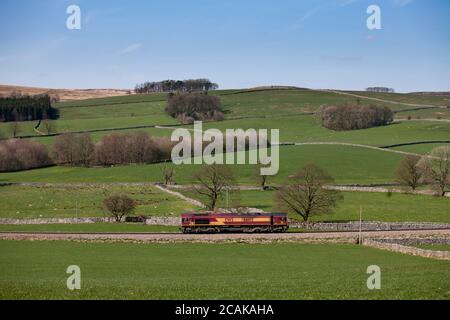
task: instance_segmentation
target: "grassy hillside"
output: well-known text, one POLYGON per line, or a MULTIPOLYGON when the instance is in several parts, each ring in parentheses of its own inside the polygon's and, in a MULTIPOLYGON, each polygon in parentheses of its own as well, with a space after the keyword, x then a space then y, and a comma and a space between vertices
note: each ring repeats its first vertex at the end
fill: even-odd
MULTIPOLYGON (((288 176, 300 170, 305 164, 313 162, 327 169, 335 178, 338 183, 380 183, 391 182, 396 168, 404 156, 387 152, 340 145, 306 145, 304 146, 290 146, 280 147, 280 170, 278 175, 272 179, 279 183, 285 182, 288 176)), ((0 173, 0 182, 140 182, 162 182, 161 164, 152 164, 150 165, 135 165, 100 168, 90 168, 54 167, 11 173, 0 173)), ((237 183, 246 184, 256 184, 255 174, 257 168, 253 165, 236 165, 230 166, 235 176, 237 183)), ((175 182, 181 184, 192 182, 191 176, 194 171, 199 169, 199 165, 183 165, 175 167, 175 182)))
MULTIPOLYGON (((134 95, 96 99, 59 103, 55 105, 60 110, 61 116, 59 120, 54 121, 55 132, 80 131, 100 129, 118 129, 126 127, 176 124, 175 120, 167 116, 164 111, 166 95, 158 93, 146 95, 134 95)), ((278 90, 246 90, 240 91, 232 90, 211 92, 211 94, 220 96, 228 119, 243 117, 262 117, 266 116, 274 118, 313 112, 323 104, 357 103, 358 98, 331 92, 294 89, 280 89, 278 90)), ((441 103, 444 98, 424 95, 415 96, 394 94, 393 96, 381 94, 372 94, 362 92, 358 94, 411 103, 441 103)), ((448 109, 429 109, 398 114, 401 118, 405 118, 409 115, 418 116, 424 118, 449 117, 448 109)), ((32 135, 39 135, 32 129, 37 125, 37 121, 31 122, 21 122, 19 134, 23 136, 32 135)), ((412 108, 403 105, 363 99, 359 99, 359 103, 370 104, 386 105, 395 110, 403 110, 412 108)), ((0 123, 0 130, 5 136, 9 135, 8 124, 0 123)), ((39 130, 44 131, 44 127, 39 130)))
POLYGON ((55 188, 51 187, 39 187, 6 186, 0 188, 0 203, 2 203, 0 210, 0 218, 47 218, 104 217, 108 215, 103 208, 103 199, 106 195, 119 194, 125 194, 131 197, 137 201, 137 207, 134 214, 137 215, 176 216, 184 212, 198 209, 196 207, 176 197, 163 192, 156 188, 152 187, 119 187, 103 186, 81 187, 72 187, 68 188, 64 187, 55 188), (19 203, 16 199, 20 199, 19 203))
MULTIPOLYGON (((300 143, 305 142, 349 143, 380 147, 404 143, 450 140, 450 122, 417 120, 403 121, 387 126, 355 131, 338 132, 322 128, 311 113, 323 104, 356 103, 358 98, 333 92, 293 89, 272 90, 229 90, 210 92, 220 96, 226 112, 226 121, 205 123, 203 129, 216 128, 221 130, 241 128, 270 129, 280 129, 280 142, 300 143)), ((329 144, 323 145, 280 146, 280 170, 278 175, 270 180, 274 183, 284 183, 290 175, 301 169, 305 164, 313 162, 328 170, 335 178, 337 183, 345 184, 362 183, 386 183, 394 181, 394 172, 405 155, 359 147, 329 144)), ((106 130, 91 134, 94 141, 98 141, 103 135, 115 132, 123 133, 138 130, 123 128, 139 126, 173 125, 178 123, 164 112, 166 94, 151 94, 115 97, 58 103, 62 118, 56 121, 56 128, 59 132, 93 130, 106 130)), ((52 216, 56 213, 65 216, 73 216, 74 199, 79 199, 80 205, 78 213, 82 216, 101 215, 101 190, 84 190, 72 191, 63 189, 52 191, 21 187, 1 187, 5 205, 0 211, 3 216, 52 216), (19 197, 25 200, 18 205, 13 199, 19 197), (51 199, 58 202, 58 206, 51 207, 51 199)), ((331 219, 340 220, 352 219, 360 203, 368 205, 367 218, 388 221, 401 220, 448 221, 443 212, 450 207, 448 203, 429 197, 399 195, 389 199, 380 194, 370 194, 348 193, 344 204, 331 219), (430 214, 421 216, 421 210, 430 214)), ((11 173, 0 173, 0 182, 47 182, 82 183, 97 182, 163 182, 160 164, 144 165, 116 166, 102 168, 85 168, 55 167, 11 173)), ((137 189, 128 191, 147 204, 139 207, 138 212, 151 215, 176 214, 190 207, 176 199, 155 193, 141 194, 137 189), (156 208, 151 207, 156 202, 156 208)), ((394 101, 394 103, 360 99, 360 103, 387 105, 397 111, 412 108, 399 103, 441 105, 446 97, 430 95, 379 94, 362 92, 348 92, 380 99, 394 101)), ((238 184, 257 185, 255 165, 235 165, 232 169, 238 184)), ((192 183, 192 173, 200 167, 194 165, 176 166, 175 183, 180 184, 192 183)), ((392 150, 420 153, 425 153, 442 144, 431 143, 396 147, 392 150)), ((269 210, 273 208, 271 197, 264 199, 253 199, 244 194, 244 204, 255 207, 261 206, 269 210)), ((173 128, 150 128, 138 129, 156 136, 170 136, 173 128)), ((36 122, 20 123, 23 128, 21 134, 37 134, 32 130, 36 122)), ((427 109, 413 112, 420 113, 422 117, 428 117, 439 110, 445 112, 449 109, 427 109)), ((43 137, 32 138, 51 147, 56 137, 43 137)), ((0 130, 6 133, 9 124, 1 123, 0 130)), ((397 113, 403 117, 407 112, 397 113)), ((191 130, 193 126, 183 126, 191 130)))

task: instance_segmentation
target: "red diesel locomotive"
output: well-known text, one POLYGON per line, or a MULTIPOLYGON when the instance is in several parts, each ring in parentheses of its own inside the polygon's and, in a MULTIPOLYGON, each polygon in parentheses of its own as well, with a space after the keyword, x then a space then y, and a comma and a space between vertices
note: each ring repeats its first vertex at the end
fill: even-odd
POLYGON ((261 233, 276 232, 280 233, 288 231, 288 221, 287 214, 283 213, 262 213, 240 214, 217 214, 211 213, 197 214, 191 213, 189 214, 182 214, 181 228, 183 233, 209 233, 232 232, 261 233))

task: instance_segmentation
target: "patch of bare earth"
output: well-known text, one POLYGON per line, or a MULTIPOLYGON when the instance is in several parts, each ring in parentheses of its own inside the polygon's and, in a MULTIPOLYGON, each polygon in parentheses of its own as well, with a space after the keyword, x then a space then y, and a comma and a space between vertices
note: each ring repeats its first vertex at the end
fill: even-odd
POLYGON ((0 85, 0 96, 8 96, 14 93, 20 93, 24 95, 29 95, 48 94, 52 96, 58 96, 61 101, 81 100, 88 99, 121 96, 132 94, 132 90, 120 89, 54 89, 34 87, 19 86, 9 85, 0 85))

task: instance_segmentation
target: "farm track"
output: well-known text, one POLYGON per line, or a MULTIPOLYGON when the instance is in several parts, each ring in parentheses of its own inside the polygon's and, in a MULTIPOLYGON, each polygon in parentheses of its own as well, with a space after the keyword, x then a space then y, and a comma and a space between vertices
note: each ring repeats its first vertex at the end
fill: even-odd
MULTIPOLYGON (((410 107, 425 108, 447 108, 447 106, 432 105, 422 104, 418 104, 401 102, 393 100, 382 99, 373 97, 370 97, 362 95, 354 94, 346 92, 333 90, 317 90, 315 91, 326 92, 334 93, 336 94, 350 96, 365 99, 381 102, 395 104, 402 105, 410 107)), ((406 110, 401 110, 404 111, 408 111, 406 110)))
MULTIPOLYGON (((338 242, 355 243, 360 233, 356 231, 347 231, 345 232, 321 232, 287 233, 277 234, 273 233, 263 234, 244 234, 228 233, 218 234, 193 234, 171 233, 56 233, 34 232, 0 232, 0 240, 13 240, 48 241, 58 240, 62 241, 66 240, 77 241, 145 242, 247 242, 251 243, 256 242, 276 242, 280 241, 295 242, 338 242)), ((413 230, 391 231, 363 231, 363 237, 371 239, 384 238, 400 239, 405 238, 417 238, 450 237, 450 229, 442 229, 438 230, 413 230)))

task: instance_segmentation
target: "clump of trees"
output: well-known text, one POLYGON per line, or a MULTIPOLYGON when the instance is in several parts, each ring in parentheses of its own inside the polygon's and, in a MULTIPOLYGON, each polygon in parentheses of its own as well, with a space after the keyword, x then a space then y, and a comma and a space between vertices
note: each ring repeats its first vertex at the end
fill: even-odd
POLYGON ((0 141, 0 171, 15 171, 43 167, 54 164, 69 166, 101 166, 135 164, 153 163, 170 160, 172 144, 169 138, 164 137, 158 138, 152 137, 146 133, 142 132, 135 132, 126 134, 113 134, 104 136, 97 144, 93 143, 91 137, 88 133, 80 134, 76 134, 68 133, 57 136, 55 140, 51 156, 50 157, 46 146, 32 140, 27 140, 13 139, 0 141))
POLYGON ((421 185, 427 184, 436 190, 436 194, 440 196, 445 196, 446 191, 450 184, 450 147, 446 146, 442 146, 434 149, 428 154, 421 157, 413 155, 408 155, 400 164, 396 172, 396 178, 399 183, 408 187, 413 191, 415 190, 421 185))
POLYGON ((168 101, 166 107, 166 112, 171 116, 178 119, 182 123, 186 124, 191 123, 195 120, 211 120, 220 121, 224 119, 224 116, 220 100, 218 97, 205 94, 195 93, 183 94, 169 95, 168 101))
POLYGON ((103 204, 106 211, 114 218, 116 222, 121 222, 124 216, 130 215, 134 211, 136 207, 136 202, 131 198, 126 195, 114 195, 106 197, 103 201, 103 204))
POLYGON ((171 142, 166 138, 155 138, 143 132, 134 132, 136 133, 120 134, 111 134, 103 137, 100 142, 95 145, 92 161, 93 165, 99 165, 103 166, 112 165, 139 164, 152 163, 163 161, 170 159, 171 142))
POLYGON ((322 126, 329 129, 337 131, 364 129, 379 126, 387 125, 393 122, 394 114, 389 108, 377 106, 351 105, 333 105, 331 106, 324 106, 320 107, 316 114, 322 126))
POLYGON ((94 145, 90 135, 86 133, 84 134, 73 134, 69 133, 67 134, 63 134, 57 137, 56 138, 54 144, 54 155, 53 155, 55 163, 59 165, 80 166, 84 166, 86 167, 90 165, 92 159, 92 155, 94 151, 94 145))
POLYGON ((52 164, 52 161, 45 146, 32 140, 9 139, 7 140, 0 141, 0 172, 7 172, 31 169, 48 166, 52 164))
POLYGON ((97 144, 94 145, 89 134, 64 134, 57 137, 54 146, 54 155, 55 161, 58 165, 81 166, 102 166, 151 163, 163 161, 170 159, 170 155, 172 143, 168 138, 155 138, 144 132, 135 132, 124 134, 112 134, 104 136, 97 144))
POLYGON ((137 84, 135 87, 135 92, 139 94, 153 93, 158 92, 182 92, 203 91, 216 90, 219 86, 208 79, 191 79, 187 80, 166 80, 158 82, 145 82, 141 84, 137 84))
POLYGON ((445 196, 446 190, 450 184, 450 147, 446 146, 441 146, 443 147, 438 147, 432 150, 430 154, 423 157, 420 161, 419 165, 423 171, 424 177, 424 181, 432 186, 436 191, 438 196, 445 196))
POLYGON ((14 95, 7 97, 0 97, 0 122, 27 121, 49 119, 57 119, 59 116, 59 111, 51 106, 52 100, 49 95, 38 95, 34 96, 22 95, 14 95))
POLYGON ((275 199, 277 204, 286 211, 298 214, 303 218, 304 222, 308 222, 309 218, 315 215, 331 213, 331 211, 343 197, 340 191, 327 189, 324 186, 334 183, 333 177, 323 169, 314 164, 308 164, 301 170, 290 178, 290 182, 279 189, 276 194, 275 199))

